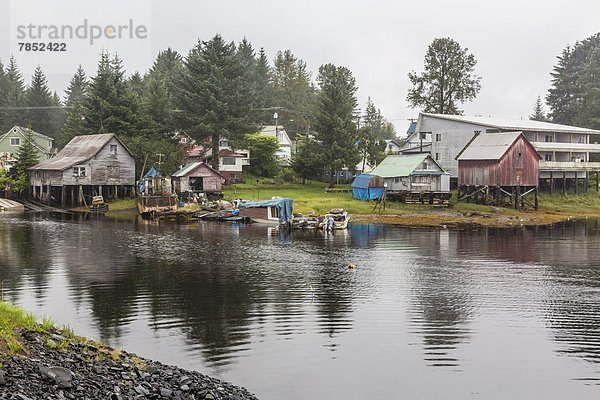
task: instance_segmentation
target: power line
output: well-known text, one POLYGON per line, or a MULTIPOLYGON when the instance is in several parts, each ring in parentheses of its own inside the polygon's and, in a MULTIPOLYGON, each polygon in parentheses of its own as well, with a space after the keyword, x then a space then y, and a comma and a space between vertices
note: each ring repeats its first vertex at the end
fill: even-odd
POLYGON ((36 106, 16 107, 0 107, 0 110, 28 110, 47 109, 63 109, 72 108, 72 106, 68 106, 64 105, 66 106, 36 106))

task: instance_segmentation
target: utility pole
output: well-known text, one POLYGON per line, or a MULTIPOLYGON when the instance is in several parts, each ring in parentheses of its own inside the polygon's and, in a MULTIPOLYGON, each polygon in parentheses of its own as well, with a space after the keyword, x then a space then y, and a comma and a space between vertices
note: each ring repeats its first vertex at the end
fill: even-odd
POLYGON ((158 161, 157 163, 159 172, 160 172, 162 163, 162 158, 164 155, 163 153, 159 153, 155 155, 159 156, 158 157, 158 161))

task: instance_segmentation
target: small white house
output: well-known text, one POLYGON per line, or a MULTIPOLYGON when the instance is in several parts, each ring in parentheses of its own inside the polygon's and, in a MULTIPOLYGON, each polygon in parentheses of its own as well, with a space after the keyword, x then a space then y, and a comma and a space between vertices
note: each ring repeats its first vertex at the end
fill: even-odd
POLYGON ((261 129, 259 133, 268 136, 276 138, 279 145, 279 149, 276 154, 279 159, 281 164, 286 166, 290 165, 291 161, 293 143, 289 136, 283 128, 283 127, 276 126, 266 126, 261 129))

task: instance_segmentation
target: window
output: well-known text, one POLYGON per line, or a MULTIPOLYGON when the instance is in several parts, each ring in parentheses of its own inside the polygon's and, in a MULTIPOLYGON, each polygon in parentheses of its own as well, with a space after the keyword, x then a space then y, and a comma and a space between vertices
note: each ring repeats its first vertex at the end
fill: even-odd
POLYGON ((10 145, 13 146, 20 146, 21 144, 21 139, 19 138, 10 138, 10 145))
POLYGON ((110 154, 112 155, 116 155, 117 153, 117 145, 112 145, 111 143, 110 148, 110 154))
POLYGON ((219 147, 228 147, 228 143, 227 140, 223 139, 219 141, 219 147))
POLYGON ((435 160, 438 161, 441 159, 441 154, 439 153, 435 153, 435 160))
POLYGON ((438 134, 440 133, 436 134, 436 142, 440 142, 442 139, 442 134, 438 134))
POLYGON ((553 136, 551 135, 546 135, 545 138, 545 142, 553 142, 553 136))
POLYGON ((51 149, 52 147, 52 141, 50 140, 48 140, 48 149, 51 149))
POLYGON ((552 161, 552 154, 551 154, 548 153, 544 155, 544 160, 547 161, 552 161))
POLYGON ((223 157, 222 160, 222 164, 225 165, 234 165, 236 164, 235 159, 234 157, 223 157))
POLYGON ((86 177, 86 167, 80 166, 75 166, 77 167, 73 167, 73 176, 78 177, 86 177))

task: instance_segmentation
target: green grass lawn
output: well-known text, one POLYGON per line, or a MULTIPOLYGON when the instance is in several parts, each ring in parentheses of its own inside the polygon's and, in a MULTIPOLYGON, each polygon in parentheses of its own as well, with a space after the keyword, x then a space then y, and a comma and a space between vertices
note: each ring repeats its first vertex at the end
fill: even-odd
MULTIPOLYGON (((273 196, 288 197, 294 199, 294 212, 306 213, 313 211, 318 214, 324 214, 332 208, 343 208, 353 214, 366 214, 379 213, 379 208, 374 212, 375 203, 357 200, 353 200, 351 193, 329 193, 325 191, 328 183, 318 182, 313 182, 305 184, 294 183, 272 184, 238 184, 224 187, 224 197, 228 200, 239 198, 251 200, 262 200, 269 199, 273 196)), ((600 194, 591 191, 586 194, 564 194, 540 194, 539 205, 541 211, 555 211, 579 213, 600 213, 600 194)), ((427 205, 410 205, 396 202, 388 201, 383 214, 399 215, 435 208, 427 205)), ((455 192, 450 202, 450 207, 458 211, 470 211, 489 212, 494 207, 467 203, 457 202, 455 192)), ((509 213, 518 212, 509 208, 503 208, 504 212, 509 213)), ((336 188, 350 188, 350 185, 340 185, 336 188)))

